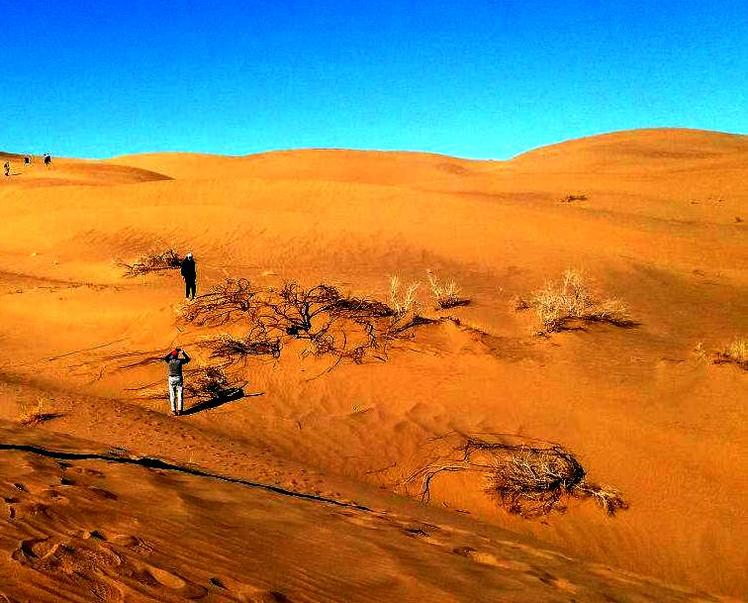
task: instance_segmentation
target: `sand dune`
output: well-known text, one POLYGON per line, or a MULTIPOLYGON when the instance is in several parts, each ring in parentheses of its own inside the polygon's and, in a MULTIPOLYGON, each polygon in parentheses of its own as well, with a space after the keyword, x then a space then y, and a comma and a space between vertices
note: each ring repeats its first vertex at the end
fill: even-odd
POLYGON ((748 137, 690 130, 643 130, 610 134, 545 147, 503 162, 470 161, 429 154, 316 150, 277 152, 245 157, 163 154, 120 157, 104 162, 57 159, 50 171, 38 165, 0 183, 0 293, 2 300, 0 407, 4 442, 30 442, 49 449, 124 450, 247 480, 363 504, 376 512, 350 514, 227 484, 206 486, 199 477, 164 475, 150 468, 75 461, 68 469, 18 450, 1 475, 6 500, 21 481, 44 506, 56 499, 49 514, 3 530, 8 597, 47 597, 54 583, 70 592, 89 587, 111 598, 128 595, 175 601, 191 592, 232 600, 311 600, 600 600, 688 600, 691 591, 746 596, 745 566, 746 372, 733 365, 714 365, 711 354, 748 330, 748 253, 744 220, 748 219, 748 137), (229 277, 245 277, 262 287, 278 286, 283 280, 334 284, 343 291, 388 301, 389 274, 423 282, 418 293, 424 316, 442 320, 419 329, 390 350, 387 361, 331 364, 329 358, 300 357, 303 346, 285 348, 280 360, 253 359, 236 369, 247 379, 250 396, 175 420, 164 401, 144 397, 138 387, 163 381, 163 366, 120 367, 179 343, 195 355, 195 367, 215 362, 198 343, 221 332, 243 333, 243 324, 207 329, 178 323, 183 285, 175 272, 124 279, 121 264, 170 247, 196 253, 202 292, 229 277), (513 515, 486 496, 481 476, 449 473, 435 479, 428 507, 402 479, 440 451, 438 437, 454 432, 506 434, 560 443, 578 456, 591 479, 619 487, 631 508, 610 519, 590 501, 572 501, 567 512, 529 521, 513 515), (631 329, 596 323, 545 338, 533 336, 533 311, 516 312, 515 303, 571 267, 581 270, 601 296, 623 299, 637 325, 631 329), (470 305, 435 311, 426 283, 426 269, 458 282, 470 305), (60 482, 68 470, 83 474, 89 465, 116 499, 87 497, 60 482), (18 417, 38 407, 59 416, 32 428, 19 428, 18 417), (75 582, 64 569, 82 567, 95 557, 103 569, 75 582), (123 536, 148 542, 149 554, 115 540, 123 536), (194 565, 191 552, 207 549, 210 563, 194 565), (203 532, 214 532, 222 547, 203 541, 203 532), (167 562, 174 540, 184 548, 167 562), (218 527, 209 509, 222 509, 218 527))

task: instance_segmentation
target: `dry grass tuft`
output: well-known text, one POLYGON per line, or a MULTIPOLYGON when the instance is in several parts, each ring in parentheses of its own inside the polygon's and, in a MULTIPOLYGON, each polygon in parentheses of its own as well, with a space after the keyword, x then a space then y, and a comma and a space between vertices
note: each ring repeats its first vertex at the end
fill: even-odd
POLYGON ((468 305, 471 301, 466 298, 460 297, 460 289, 454 280, 447 281, 443 283, 439 281, 438 277, 430 270, 426 271, 433 297, 436 305, 436 309, 447 309, 459 306, 468 305))
POLYGON ((572 328, 575 323, 584 322, 602 322, 622 327, 630 327, 636 324, 631 318, 628 309, 624 303, 616 299, 598 301, 593 297, 581 272, 573 269, 569 269, 564 272, 561 284, 549 283, 541 290, 532 295, 530 301, 519 297, 514 308, 521 310, 531 308, 535 309, 539 324, 535 332, 539 335, 546 335, 553 332, 558 332, 572 328))
POLYGON ((416 293, 420 285, 418 282, 412 282, 403 293, 401 289, 401 283, 398 276, 394 275, 390 277, 390 305, 396 315, 402 317, 409 313, 417 311, 418 301, 417 303, 416 293))
POLYGON ((727 346, 721 351, 716 354, 714 362, 717 363, 733 363, 744 370, 748 370, 748 339, 740 338, 736 338, 727 346))
POLYGON ((125 268, 125 277, 135 277, 154 272, 158 272, 168 270, 175 270, 181 267, 182 258, 171 248, 161 253, 151 253, 142 257, 132 264, 120 262, 120 265, 125 268))

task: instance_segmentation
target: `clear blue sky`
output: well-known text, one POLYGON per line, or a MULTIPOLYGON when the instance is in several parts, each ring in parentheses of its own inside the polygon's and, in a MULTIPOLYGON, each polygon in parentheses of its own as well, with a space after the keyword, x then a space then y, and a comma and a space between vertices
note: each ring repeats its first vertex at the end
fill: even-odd
POLYGON ((540 145, 599 132, 648 126, 680 126, 746 133, 748 129, 748 0, 549 1, 515 0, 306 0, 230 1, 0 0, 0 150, 101 158, 124 153, 170 150, 240 154, 283 148, 318 147, 425 150, 467 157, 504 158, 540 145))

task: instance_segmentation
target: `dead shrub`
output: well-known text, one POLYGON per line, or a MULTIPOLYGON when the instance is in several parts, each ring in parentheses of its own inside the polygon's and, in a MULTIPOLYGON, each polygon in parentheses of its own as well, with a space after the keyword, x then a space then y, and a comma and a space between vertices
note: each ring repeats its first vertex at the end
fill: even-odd
POLYGON ((559 201, 562 203, 569 203, 577 201, 585 201, 589 198, 584 194, 569 194, 564 197, 559 201))
POLYGON ((588 483, 585 478, 585 471, 579 462, 571 453, 559 446, 544 448, 524 446, 513 449, 505 459, 496 463, 494 471, 488 475, 489 485, 487 489, 488 493, 497 497, 501 504, 513 513, 528 517, 538 517, 552 512, 566 510, 564 499, 569 497, 580 498, 591 498, 609 515, 613 516, 617 511, 628 507, 619 492, 610 488, 588 483))
POLYGON ((230 364, 237 358, 245 358, 251 356, 269 356, 275 359, 280 357, 282 344, 280 338, 269 339, 265 332, 258 329, 255 329, 242 338, 236 338, 227 334, 222 334, 217 338, 204 341, 199 345, 211 349, 211 358, 221 358, 230 364))
POLYGON ((184 395, 205 402, 220 399, 227 399, 244 396, 243 389, 248 383, 244 380, 238 380, 227 375, 223 367, 210 366, 191 370, 185 376, 184 395))
POLYGON ((469 305, 470 300, 466 298, 460 297, 460 289, 454 280, 447 281, 442 283, 438 278, 431 270, 426 270, 427 276, 430 285, 432 296, 435 302, 436 309, 447 309, 459 306, 469 305))
POLYGON ((515 307, 518 311, 530 308, 535 309, 539 325, 535 332, 540 336, 569 329, 577 322, 600 322, 622 327, 630 327, 636 324, 631 318, 628 309, 624 303, 616 299, 597 300, 591 293, 581 272, 569 268, 564 272, 561 284, 549 283, 542 289, 533 294, 530 300, 519 299, 515 307))
POLYGON ((242 278, 237 279, 227 278, 206 293, 198 296, 190 303, 183 306, 181 312, 181 316, 184 322, 193 323, 199 326, 212 327, 221 326, 236 320, 243 315, 250 315, 261 307, 258 296, 259 290, 253 286, 249 280, 242 278))
POLYGON ((125 277, 135 277, 150 273, 171 270, 175 270, 181 267, 182 259, 174 249, 169 249, 161 253, 150 253, 145 255, 132 264, 121 262, 120 264, 125 270, 125 277))
POLYGON ((34 427, 38 425, 63 416, 62 413, 50 412, 45 412, 44 408, 45 404, 45 400, 42 397, 38 398, 36 408, 32 408, 28 403, 24 402, 21 403, 21 412, 18 421, 23 427, 34 427))
POLYGON ((736 338, 721 351, 715 354, 714 362, 718 364, 725 363, 731 363, 736 365, 744 370, 748 370, 748 339, 740 338, 736 338))
POLYGON ((536 442, 515 444, 497 441, 498 435, 485 434, 473 435, 453 434, 459 443, 409 476, 403 484, 421 482, 421 499, 426 502, 430 499, 432 483, 436 476, 444 472, 479 472, 484 476, 486 493, 509 512, 528 518, 535 518, 555 512, 566 512, 568 499, 593 499, 610 517, 629 507, 619 492, 612 488, 587 482, 585 469, 572 453, 557 444, 540 445, 536 442))

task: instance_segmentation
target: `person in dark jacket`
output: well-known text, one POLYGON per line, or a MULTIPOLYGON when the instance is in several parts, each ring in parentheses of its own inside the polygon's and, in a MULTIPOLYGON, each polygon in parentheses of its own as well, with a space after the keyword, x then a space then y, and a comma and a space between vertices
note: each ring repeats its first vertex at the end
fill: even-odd
POLYGON ((196 293, 196 265, 192 254, 190 251, 181 264, 181 274, 185 282, 186 290, 186 298, 194 300, 196 293))
POLYGON ((187 353, 180 348, 176 348, 162 359, 168 364, 168 389, 172 414, 177 416, 181 415, 183 411, 183 365, 188 363, 191 359, 187 353))
POLYGON ((4 173, 5 177, 10 177, 10 163, 6 161, 4 164, 4 173))

